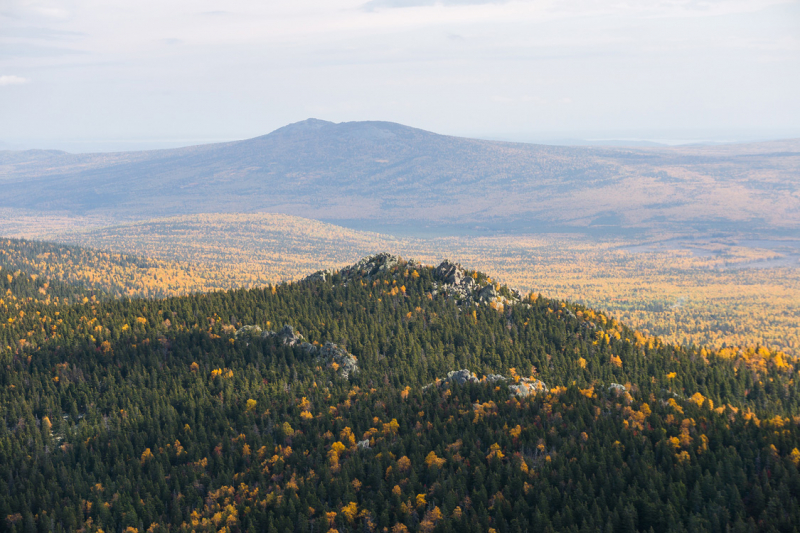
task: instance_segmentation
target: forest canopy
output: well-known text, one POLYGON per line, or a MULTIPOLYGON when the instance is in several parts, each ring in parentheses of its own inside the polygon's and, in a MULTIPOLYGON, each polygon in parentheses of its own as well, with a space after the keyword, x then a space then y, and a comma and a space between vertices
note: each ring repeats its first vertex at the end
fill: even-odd
POLYGON ((800 523, 800 362, 784 353, 760 347, 715 349, 671 344, 632 329, 598 310, 532 293, 521 294, 482 273, 448 263, 433 267, 381 253, 339 271, 322 271, 298 282, 164 298, 127 298, 114 287, 99 288, 49 282, 21 266, 0 269, 0 407, 0 531, 520 531, 797 531, 800 523))

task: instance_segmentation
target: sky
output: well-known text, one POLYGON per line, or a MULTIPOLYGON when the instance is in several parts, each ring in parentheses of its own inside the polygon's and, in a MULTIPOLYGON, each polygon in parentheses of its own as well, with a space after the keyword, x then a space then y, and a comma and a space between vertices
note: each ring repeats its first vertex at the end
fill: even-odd
POLYGON ((0 149, 54 148, 77 152, 157 148, 254 137, 310 117, 333 121, 388 120, 445 134, 531 142, 569 142, 579 139, 648 139, 662 142, 731 141, 800 137, 800 0, 291 0, 0 0, 0 149))

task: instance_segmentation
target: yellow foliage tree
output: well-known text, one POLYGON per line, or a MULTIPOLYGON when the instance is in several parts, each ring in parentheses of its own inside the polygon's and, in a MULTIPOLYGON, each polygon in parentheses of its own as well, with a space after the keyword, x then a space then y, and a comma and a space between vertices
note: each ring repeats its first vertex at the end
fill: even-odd
POLYGON ((358 514, 357 505, 355 502, 350 502, 349 504, 341 508, 341 513, 345 518, 348 522, 352 524, 355 520, 358 514))
POLYGON ((439 468, 445 464, 446 460, 438 457, 434 451, 430 451, 425 460, 425 464, 429 467, 435 467, 439 468))

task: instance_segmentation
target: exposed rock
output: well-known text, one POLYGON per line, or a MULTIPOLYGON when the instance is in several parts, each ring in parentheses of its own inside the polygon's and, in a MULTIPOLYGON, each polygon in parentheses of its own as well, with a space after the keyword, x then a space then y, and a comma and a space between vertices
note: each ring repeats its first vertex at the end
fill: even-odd
POLYGON ((522 301, 521 292, 515 289, 508 289, 507 296, 500 295, 492 284, 481 286, 459 264, 445 260, 434 271, 435 286, 431 292, 432 296, 440 294, 456 299, 463 304, 478 303, 489 303, 496 302, 506 305, 515 305, 522 301))
MULTIPOLYGON (((454 299, 461 305, 465 305, 481 303, 488 304, 494 302, 507 306, 521 303, 523 299, 522 294, 516 289, 503 287, 499 292, 492 284, 481 285, 458 264, 445 260, 434 269, 434 281, 430 294, 434 296, 441 295, 454 299)), ((399 257, 386 253, 381 253, 376 255, 363 258, 353 265, 344 268, 339 272, 345 284, 350 280, 357 278, 369 279, 394 270, 398 266, 405 266, 410 269, 421 267, 421 263, 410 260, 406 262, 399 257)), ((321 270, 307 277, 302 281, 326 281, 334 274, 329 270, 321 270)))
POLYGON ((512 396, 523 397, 521 398, 527 397, 533 394, 546 393, 550 390, 542 380, 532 379, 522 377, 517 384, 509 385, 509 390, 512 391, 512 396))
POLYGON ((478 300, 483 301, 491 302, 497 299, 497 293, 495 287, 490 284, 481 289, 478 293, 478 300))
POLYGON ((463 385, 466 383, 479 383, 480 381, 474 373, 466 369, 449 371, 446 377, 435 381, 422 387, 422 390, 426 390, 431 387, 437 386, 446 387, 453 383, 459 385, 463 385))
POLYGON ((326 342, 324 346, 319 351, 319 356, 324 360, 328 362, 335 362, 339 367, 338 371, 342 378, 349 379, 350 375, 357 373, 359 370, 356 357, 346 351, 342 348, 331 342, 326 342))
POLYGON ((609 392, 623 393, 627 391, 626 387, 623 385, 616 383, 611 383, 609 387, 609 392))
POLYGON ((264 332, 261 336, 265 338, 270 337, 277 337, 283 345, 294 346, 303 341, 303 336, 300 334, 295 332, 292 326, 287 324, 277 333, 270 331, 264 332))
POLYGON ((346 267, 339 272, 346 278, 351 278, 357 275, 361 275, 367 278, 383 273, 392 269, 400 264, 402 260, 398 257, 387 253, 381 253, 374 256, 363 258, 358 262, 352 266, 346 267))
MULTIPOLYGON (((467 383, 484 383, 507 382, 511 379, 499 374, 490 374, 479 380, 476 375, 467 369, 461 370, 448 372, 447 377, 436 382, 424 386, 423 390, 436 386, 447 387, 452 384, 463 385, 467 383)), ((543 381, 522 377, 517 383, 509 385, 509 389, 511 392, 511 397, 526 397, 540 393, 545 393, 550 390, 543 381)))
POLYGON ((356 443, 358 448, 361 449, 370 449, 370 443, 369 439, 364 439, 366 440, 359 441, 356 443))
POLYGON ((332 270, 321 270, 314 273, 306 277, 301 281, 307 281, 311 282, 316 281, 320 281, 324 282, 332 276, 332 270))
POLYGON ((317 354, 319 350, 318 347, 312 344, 307 342, 303 342, 302 344, 301 342, 300 348, 307 353, 312 354, 317 354))
POLYGON ((242 338, 248 338, 257 337, 262 334, 262 330, 259 326, 255 325, 246 325, 236 330, 234 335, 237 339, 242 338))
POLYGON ((449 284, 457 285, 461 285, 462 281, 465 277, 465 273, 459 264, 454 264, 446 260, 445 260, 434 270, 434 277, 449 284))
POLYGON ((315 355, 328 364, 335 362, 338 366, 338 372, 341 377, 348 379, 350 375, 357 373, 359 370, 356 357, 334 343, 330 342, 326 342, 324 346, 320 347, 305 341, 303 336, 289 325, 286 325, 278 332, 267 331, 262 334, 262 338, 273 337, 277 337, 282 344, 288 346, 296 346, 305 352, 310 355, 315 355))
POLYGON ((454 382, 458 384, 458 385, 462 385, 468 382, 475 383, 479 382, 478 378, 471 372, 465 368, 461 370, 448 372, 446 380, 448 382, 454 382))

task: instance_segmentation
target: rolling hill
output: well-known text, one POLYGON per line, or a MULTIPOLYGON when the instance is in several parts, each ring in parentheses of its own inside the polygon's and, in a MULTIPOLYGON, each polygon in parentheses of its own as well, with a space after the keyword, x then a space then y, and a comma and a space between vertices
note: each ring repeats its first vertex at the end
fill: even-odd
POLYGON ((243 141, 166 150, 109 154, 73 154, 51 151, 0 152, 0 206, 6 218, 22 213, 66 217, 90 217, 121 222, 184 214, 273 212, 297 215, 361 229, 370 228, 387 231, 457 233, 487 230, 518 233, 549 231, 637 232, 666 231, 685 233, 734 230, 766 235, 793 233, 800 225, 800 140, 710 147, 648 148, 550 146, 488 141, 445 136, 393 123, 365 122, 334 123, 311 119, 284 127, 267 135, 243 141))
POLYGON ((282 281, 297 280, 321 268, 338 269, 366 255, 384 251, 434 264, 446 258, 458 258, 467 267, 492 272, 502 281, 522 290, 569 300, 603 310, 631 326, 671 342, 709 347, 761 345, 800 355, 800 261, 800 242, 790 239, 756 242, 733 239, 675 240, 645 243, 621 237, 606 238, 560 234, 472 236, 424 238, 399 237, 350 229, 314 220, 278 214, 199 214, 164 218, 76 231, 58 231, 42 236, 35 224, 27 238, 45 238, 62 244, 33 241, 0 240, 0 266, 95 288, 111 283, 114 294, 147 296, 174 295, 223 289, 257 287, 282 281), (76 260, 83 256, 96 258, 82 263, 76 260), (70 255, 62 253, 76 246, 81 247, 70 255))
POLYGON ((555 532, 795 532, 800 521, 800 360, 765 349, 741 351, 677 347, 637 331, 591 308, 533 295, 525 297, 481 273, 446 262, 434 267, 380 253, 334 273, 321 271, 298 283, 162 299, 87 299, 69 304, 28 298, 30 277, 13 276, 0 284, 6 291, 0 307, 0 532, 295 532, 490 533, 555 532))

